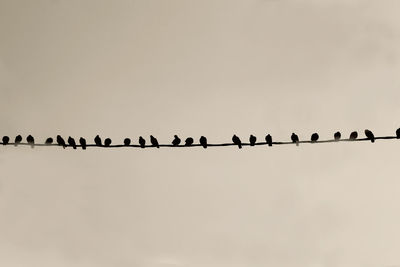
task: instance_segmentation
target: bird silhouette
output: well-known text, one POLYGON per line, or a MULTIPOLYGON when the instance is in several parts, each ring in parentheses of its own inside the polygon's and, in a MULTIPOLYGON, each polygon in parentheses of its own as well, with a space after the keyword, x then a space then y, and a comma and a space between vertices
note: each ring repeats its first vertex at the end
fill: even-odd
POLYGON ((365 134, 369 140, 373 143, 375 142, 375 138, 373 132, 367 129, 365 130, 365 134))
POLYGON ((131 139, 129 138, 125 138, 124 140, 124 144, 125 146, 129 146, 131 143, 131 139))
POLYGON ((67 142, 68 140, 68 144, 72 147, 74 148, 72 149, 76 149, 77 148, 76 144, 75 139, 70 136, 69 135, 67 142))
POLYGON ((251 134, 249 138, 250 146, 254 146, 256 142, 257 139, 256 136, 252 135, 251 134))
POLYGON ((206 149, 208 144, 207 143, 207 138, 203 136, 201 136, 199 140, 200 143, 203 147, 204 148, 206 149))
POLYGON ((8 136, 3 136, 2 139, 3 145, 7 145, 9 143, 10 139, 8 136))
POLYGON ((353 140, 357 139, 358 135, 357 131, 353 131, 350 135, 349 139, 352 140, 353 140))
POLYGON ((104 145, 107 147, 109 147, 111 145, 112 141, 110 138, 106 138, 104 141, 104 145))
POLYGON ((237 145, 240 150, 242 148, 242 144, 240 138, 235 135, 233 135, 232 139, 233 143, 237 145))
POLYGON ((56 139, 57 143, 59 146, 63 146, 64 150, 66 146, 65 140, 59 135, 57 135, 56 139))
POLYGON ((145 143, 146 143, 145 139, 141 136, 139 138, 139 143, 141 148, 145 148, 145 143))
POLYGON ((82 137, 80 137, 79 142, 83 150, 86 150, 87 142, 86 144, 86 139, 82 137))
POLYGON ((16 146, 22 142, 22 136, 21 135, 17 135, 15 138, 14 146, 16 146))
POLYGON ((399 127, 396 131, 396 138, 399 139, 400 139, 400 129, 399 127))
POLYGON ((100 137, 98 134, 94 139, 96 146, 102 146, 102 142, 100 137))
POLYGON ((29 145, 30 143, 31 148, 34 148, 34 137, 32 135, 28 135, 26 139, 28 143, 29 145))
POLYGON ((314 143, 318 141, 319 137, 318 133, 313 133, 311 136, 311 142, 314 143))
POLYGON ((338 132, 334 133, 334 139, 337 141, 341 139, 341 134, 338 130, 338 132))
POLYGON ((158 141, 154 136, 150 135, 150 141, 153 147, 155 147, 159 148, 159 144, 158 141))
POLYGON ((292 142, 297 144, 296 145, 297 147, 299 144, 299 137, 294 133, 292 133, 291 138, 292 142))
POLYGON ((53 138, 50 137, 46 139, 45 144, 48 145, 52 144, 53 142, 53 138))
POLYGON ((176 135, 174 135, 174 138, 172 142, 173 146, 177 146, 181 143, 181 139, 176 135))
POLYGON ((266 142, 268 145, 268 146, 272 146, 272 137, 269 133, 265 138, 266 142))
POLYGON ((194 143, 194 139, 190 137, 186 138, 185 142, 185 146, 190 146, 194 143))

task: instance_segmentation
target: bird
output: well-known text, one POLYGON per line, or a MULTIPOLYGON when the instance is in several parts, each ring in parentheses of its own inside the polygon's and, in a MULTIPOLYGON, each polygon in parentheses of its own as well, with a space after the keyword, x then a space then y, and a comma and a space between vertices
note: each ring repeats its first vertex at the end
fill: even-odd
POLYGON ((181 139, 176 135, 174 135, 174 138, 172 142, 173 146, 177 146, 181 143, 181 139))
POLYGON ((296 145, 297 147, 299 144, 299 140, 298 136, 294 133, 292 133, 291 138, 292 142, 297 144, 296 145))
POLYGON ((9 142, 10 138, 7 136, 3 136, 2 139, 3 145, 7 145, 9 142))
POLYGON ((82 137, 81 138, 80 136, 79 143, 80 143, 83 150, 86 150, 86 144, 87 146, 86 139, 82 137))
POLYGON ((112 141, 110 138, 106 138, 104 141, 104 145, 107 147, 109 147, 111 145, 112 141))
POLYGON ((251 134, 249 138, 250 146, 254 146, 256 142, 257 139, 256 136, 252 135, 251 134))
POLYGON ((375 142, 375 138, 373 132, 367 129, 365 130, 365 134, 369 140, 371 140, 372 143, 375 142))
POLYGON ((66 146, 65 140, 59 135, 57 135, 56 140, 59 146, 63 146, 64 150, 66 146))
POLYGON ((68 144, 74 148, 72 149, 76 149, 77 148, 76 144, 75 139, 70 136, 69 135, 67 142, 68 140, 68 144))
POLYGON ((318 133, 313 133, 311 136, 311 142, 313 143, 318 141, 319 137, 318 133))
POLYGON ((334 133, 334 139, 337 141, 341 139, 341 134, 338 130, 338 132, 334 133))
POLYGON ((272 146, 272 137, 269 133, 265 138, 266 142, 268 145, 268 146, 272 146))
POLYGON ((207 147, 207 138, 203 136, 201 136, 199 140, 200 143, 203 147, 204 148, 206 149, 207 147))
POLYGON ((124 139, 124 144, 125 146, 129 146, 131 142, 131 139, 127 138, 124 139))
POLYGON ((30 143, 31 148, 34 148, 34 137, 32 135, 28 135, 26 139, 28 143, 29 145, 30 143))
POLYGON ((350 135, 349 139, 352 140, 353 140, 357 139, 358 135, 357 131, 353 131, 350 135))
POLYGON ((101 139, 99 135, 97 135, 94 139, 96 146, 102 146, 102 144, 101 139))
POLYGON ((186 138, 185 142, 185 146, 191 146, 192 145, 194 141, 193 138, 189 137, 187 138, 186 138))
POLYGON ((233 135, 232 139, 233 143, 237 145, 240 150, 242 148, 242 144, 240 138, 235 135, 233 135))
POLYGON ((399 139, 400 139, 400 129, 399 127, 396 131, 396 138, 399 139))
POLYGON ((155 147, 159 148, 159 144, 158 141, 154 136, 150 135, 150 141, 153 147, 155 147))
POLYGON ((139 138, 139 143, 141 148, 145 148, 145 143, 146 143, 145 139, 141 136, 139 138))
POLYGON ((45 144, 48 145, 52 144, 53 142, 53 138, 50 137, 46 139, 45 144))
POLYGON ((22 142, 22 136, 21 135, 17 135, 15 138, 14 146, 16 146, 20 143, 22 142))

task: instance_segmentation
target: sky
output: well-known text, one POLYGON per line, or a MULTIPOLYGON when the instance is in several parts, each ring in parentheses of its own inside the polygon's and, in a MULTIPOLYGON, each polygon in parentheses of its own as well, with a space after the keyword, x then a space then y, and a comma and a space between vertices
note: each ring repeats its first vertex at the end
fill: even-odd
MULTIPOLYGON (((345 138, 356 129, 362 137, 364 129, 370 129, 377 135, 392 135, 400 125, 399 59, 400 55, 400 2, 393 0, 308 0, 128 1, 0 0, 0 135, 33 135, 39 143, 55 135, 92 138, 98 134, 121 144, 124 137, 130 137, 136 145, 140 136, 155 135, 161 143, 170 143, 175 133, 182 138, 206 136, 211 143, 229 142, 234 133, 245 142, 252 133, 262 140, 268 132, 276 140, 288 142, 293 131, 303 140, 318 131, 321 139, 330 139, 338 129, 345 138)), ((0 148, 0 266, 38 266, 84 267, 123 266, 154 267, 190 266, 197 267, 231 266, 390 267, 399 266, 400 232, 400 186, 397 157, 400 144, 395 140, 379 140, 373 144, 364 142, 310 145, 242 148, 231 147, 176 149, 89 149, 85 151, 50 147, 22 147, 6 146, 0 148)))

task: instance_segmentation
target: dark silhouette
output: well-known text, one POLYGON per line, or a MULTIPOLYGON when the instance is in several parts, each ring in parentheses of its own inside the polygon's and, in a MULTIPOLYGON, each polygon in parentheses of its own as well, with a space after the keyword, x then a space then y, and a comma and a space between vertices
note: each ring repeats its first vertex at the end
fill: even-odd
POLYGON ((98 134, 94 139, 96 146, 102 146, 102 142, 100 137, 98 134))
POLYGON ((46 139, 45 144, 47 145, 51 145, 53 142, 53 138, 50 137, 46 139))
POLYGON ((173 146, 177 146, 181 143, 181 139, 176 135, 174 135, 174 138, 172 142, 173 146))
POLYGON ((59 135, 57 135, 56 139, 57 143, 59 146, 63 146, 64 150, 66 146, 65 140, 59 135))
POLYGON ((190 146, 194 143, 194 139, 190 137, 188 137, 185 141, 185 146, 190 146))
POLYGON ((86 144, 86 139, 82 137, 80 137, 79 142, 83 150, 86 150, 87 142, 86 144))
POLYGON ((339 131, 334 134, 334 139, 337 141, 341 139, 341 134, 339 131))
POLYGON ((74 148, 72 149, 76 149, 77 148, 76 144, 75 139, 70 136, 69 135, 67 142, 68 140, 68 144, 72 147, 74 148))
POLYGON ((399 139, 400 139, 400 129, 399 127, 396 131, 396 138, 399 139))
POLYGON ((373 143, 375 142, 375 138, 373 132, 367 129, 365 130, 365 134, 370 141, 371 139, 372 144, 373 143))
POLYGON ((141 136, 139 138, 139 143, 141 148, 145 148, 145 143, 146 143, 145 139, 141 136))
POLYGON ((108 147, 111 145, 112 141, 110 138, 106 138, 104 142, 104 144, 107 148, 108 147))
POLYGON ((150 141, 153 147, 155 147, 159 148, 159 144, 158 141, 154 136, 150 135, 150 141))
POLYGON ((240 138, 235 135, 233 135, 232 139, 233 143, 237 145, 240 150, 242 148, 242 144, 240 138))
POLYGON ((299 144, 299 137, 294 133, 292 133, 291 138, 292 142, 296 144, 297 147, 299 144))
POLYGON ((268 146, 272 146, 272 137, 269 133, 265 138, 266 142, 268 145, 268 146))
POLYGON ((200 143, 203 147, 204 148, 206 149, 207 147, 207 138, 203 136, 201 136, 199 140, 200 143))
POLYGON ((22 136, 21 135, 17 135, 15 138, 14 146, 16 146, 22 142, 22 136))
POLYGON ((350 135, 349 139, 352 140, 353 140, 357 139, 358 135, 357 131, 353 131, 350 135))
POLYGON ((7 145, 9 142, 10 138, 7 136, 3 136, 2 139, 3 145, 7 145))
POLYGON ((28 143, 29 145, 30 143, 31 148, 34 148, 34 137, 32 135, 28 135, 26 139, 28 143))
POLYGON ((256 142, 257 139, 256 136, 252 135, 251 134, 249 138, 250 146, 254 146, 256 142))
POLYGON ((129 138, 125 138, 124 140, 124 144, 125 146, 129 146, 131 143, 131 139, 129 138))
POLYGON ((314 143, 318 141, 319 137, 318 133, 313 133, 311 136, 311 142, 314 143))

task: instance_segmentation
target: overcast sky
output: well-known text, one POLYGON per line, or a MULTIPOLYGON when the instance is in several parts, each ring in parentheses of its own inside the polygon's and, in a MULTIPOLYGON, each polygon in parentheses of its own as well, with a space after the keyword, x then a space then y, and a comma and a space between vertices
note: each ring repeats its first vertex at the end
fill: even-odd
MULTIPOLYGON (((163 143, 169 143, 177 133, 181 138, 207 136, 210 142, 229 142, 234 133, 246 141, 251 133, 261 140, 269 132, 275 140, 288 141, 293 131, 306 140, 316 130, 323 139, 330 139, 338 129, 346 137, 355 129, 362 136, 365 128, 373 130, 376 135, 392 135, 400 125, 400 32, 400 1, 338 0, 308 0, 128 1, 0 0, 0 135, 33 134, 38 142, 57 135, 92 138, 97 134, 112 138, 114 143, 122 143, 123 138, 130 137, 137 144, 138 137, 154 135, 163 143)), ((323 267, 391 267, 400 265, 400 183, 398 158, 400 145, 396 140, 378 141, 374 144, 364 142, 312 145, 244 148, 240 151, 235 147, 176 149, 90 149, 84 151, 51 147, 0 147, 0 266, 23 267, 95 267, 122 266, 155 267, 189 266, 196 267, 298 266, 323 267)))

